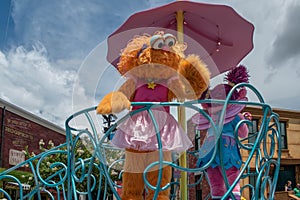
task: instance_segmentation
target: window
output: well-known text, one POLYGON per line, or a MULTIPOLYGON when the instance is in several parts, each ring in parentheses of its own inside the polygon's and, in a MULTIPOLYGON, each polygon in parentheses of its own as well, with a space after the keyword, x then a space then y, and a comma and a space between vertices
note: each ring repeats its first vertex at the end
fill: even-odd
MULTIPOLYGON (((195 184, 196 196, 196 200, 202 200, 203 190, 202 186, 204 179, 203 180, 203 175, 201 172, 200 174, 196 172, 195 175, 195 183, 199 181, 201 182, 196 185, 195 184), (202 179, 201 181, 198 179, 202 179)), ((195 127, 195 150, 199 150, 200 149, 204 139, 205 139, 207 132, 206 130, 200 130, 195 127)), ((205 199, 207 199, 206 197, 205 199)))
POLYGON ((256 140, 258 132, 258 119, 252 119, 252 125, 248 125, 249 133, 248 139, 249 137, 249 143, 254 144, 256 140))
POLYGON ((195 140, 195 150, 199 150, 200 146, 201 136, 200 132, 201 134, 201 131, 196 129, 195 140))
POLYGON ((284 121, 280 121, 280 125, 281 141, 281 149, 285 149, 289 148, 287 146, 287 131, 286 127, 287 123, 284 121))
POLYGON ((249 191, 250 199, 252 199, 255 194, 255 190, 258 190, 258 198, 256 199, 262 199, 261 196, 261 190, 260 192, 261 188, 259 187, 260 188, 256 188, 256 184, 258 176, 257 172, 256 174, 255 171, 251 171, 251 173, 249 177, 249 183, 252 187, 253 185, 253 188, 249 187, 249 191))
MULTIPOLYGON (((248 125, 249 133, 248 139, 249 137, 249 143, 254 144, 257 136, 258 130, 258 121, 257 119, 253 119, 252 121, 252 125, 248 125)), ((281 147, 282 149, 286 149, 288 148, 287 145, 287 122, 285 121, 280 121, 280 125, 281 143, 281 147)))
MULTIPOLYGON (((202 180, 200 183, 195 186, 196 190, 196 200, 202 200, 202 180)), ((200 178, 202 178, 202 175, 196 175, 195 178, 195 182, 199 181, 200 178)))
MULTIPOLYGON (((257 178, 257 176, 253 174, 254 175, 250 175, 249 178, 249 184, 253 186, 255 189, 257 178)), ((254 190, 253 192, 252 188, 249 187, 249 191, 250 199, 253 197, 254 193, 254 190)))

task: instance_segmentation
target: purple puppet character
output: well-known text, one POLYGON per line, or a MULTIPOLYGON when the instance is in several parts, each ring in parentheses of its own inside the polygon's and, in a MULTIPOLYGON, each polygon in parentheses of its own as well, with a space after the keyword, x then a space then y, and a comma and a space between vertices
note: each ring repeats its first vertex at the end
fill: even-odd
MULTIPOLYGON (((236 140, 238 137, 243 138, 248 137, 248 127, 246 123, 240 123, 241 120, 251 120, 252 118, 251 113, 240 113, 246 105, 240 104, 228 104, 226 110, 221 133, 215 133, 218 132, 211 125, 206 117, 202 114, 198 113, 192 117, 193 124, 196 124, 196 129, 206 131, 206 137, 199 151, 199 158, 196 166, 201 167, 209 163, 212 158, 215 148, 217 148, 215 157, 213 159, 206 170, 209 180, 212 199, 221 199, 222 197, 227 191, 222 173, 221 163, 223 163, 227 178, 230 185, 232 184, 239 175, 242 162, 240 151, 236 140), (221 153, 217 142, 220 135, 220 141, 222 145, 221 153), (239 125, 238 129, 235 128, 239 125)), ((207 90, 206 99, 213 99, 224 100, 235 85, 241 83, 248 83, 249 75, 246 67, 241 65, 234 68, 224 77, 228 84, 219 84, 211 90, 207 90)), ((202 107, 218 126, 220 114, 223 108, 222 104, 216 102, 214 103, 202 103, 202 107)), ((233 91, 230 100, 241 101, 246 101, 248 100, 246 96, 247 92, 245 87, 240 87, 233 91)), ((241 199, 240 186, 238 182, 233 189, 233 193, 236 199, 241 199)))

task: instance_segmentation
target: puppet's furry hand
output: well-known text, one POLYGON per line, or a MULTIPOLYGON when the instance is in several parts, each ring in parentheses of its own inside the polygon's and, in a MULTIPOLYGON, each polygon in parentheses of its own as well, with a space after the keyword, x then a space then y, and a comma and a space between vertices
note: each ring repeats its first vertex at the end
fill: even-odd
POLYGON ((124 110, 125 109, 130 109, 130 102, 125 95, 121 92, 110 92, 112 93, 107 94, 98 105, 96 110, 97 114, 105 114, 118 113, 124 110))

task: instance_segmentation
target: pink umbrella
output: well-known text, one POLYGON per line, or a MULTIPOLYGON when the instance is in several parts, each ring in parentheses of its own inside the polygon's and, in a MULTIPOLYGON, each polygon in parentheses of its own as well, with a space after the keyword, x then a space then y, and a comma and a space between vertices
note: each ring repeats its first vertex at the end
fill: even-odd
POLYGON ((176 15, 177 11, 183 11, 184 19, 183 24, 184 40, 188 45, 186 52, 188 54, 193 53, 199 55, 208 66, 213 77, 230 69, 238 64, 253 48, 253 37, 254 25, 243 18, 232 8, 228 6, 193 2, 189 1, 175 1, 175 2, 151 9, 136 13, 131 16, 113 33, 108 38, 108 49, 107 60, 116 67, 118 61, 121 49, 125 47, 129 40, 135 35, 139 35, 145 33, 152 34, 158 30, 163 30, 166 32, 174 31, 176 36, 177 24, 176 15))

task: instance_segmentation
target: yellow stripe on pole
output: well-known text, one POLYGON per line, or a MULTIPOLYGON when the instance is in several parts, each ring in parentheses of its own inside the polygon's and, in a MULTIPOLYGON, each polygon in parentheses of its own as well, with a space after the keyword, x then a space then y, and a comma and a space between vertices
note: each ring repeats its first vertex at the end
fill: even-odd
MULTIPOLYGON (((183 12, 181 9, 179 12, 178 10, 176 15, 177 25, 177 38, 179 43, 183 43, 184 41, 183 33, 184 33, 183 27, 184 17, 183 12)), ((187 190, 187 173, 185 172, 181 172, 180 185, 180 190, 181 200, 187 200, 188 195, 187 190)), ((178 121, 182 128, 186 131, 186 117, 185 108, 183 107, 178 107, 178 121)), ((184 152, 180 157, 179 162, 180 166, 186 168, 187 166, 186 152, 184 152)))
POLYGON ((183 28, 183 23, 184 19, 183 12, 182 10, 178 11, 177 12, 176 18, 177 24, 177 38, 179 43, 183 43, 184 42, 183 31, 184 31, 183 28))

